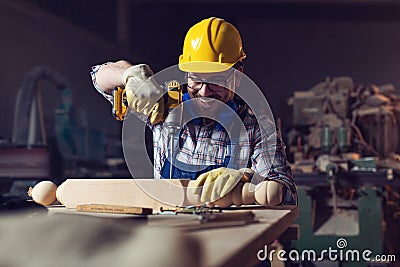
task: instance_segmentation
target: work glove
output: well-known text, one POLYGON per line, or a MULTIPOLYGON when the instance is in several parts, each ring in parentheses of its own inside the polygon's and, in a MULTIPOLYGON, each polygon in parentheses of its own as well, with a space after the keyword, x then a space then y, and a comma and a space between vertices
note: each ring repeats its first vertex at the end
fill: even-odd
POLYGON ((242 191, 239 202, 245 204, 249 204, 256 203, 265 206, 272 206, 281 205, 283 198, 283 185, 280 183, 273 180, 267 180, 249 168, 245 168, 238 170, 223 167, 212 170, 201 175, 197 178, 194 184, 193 194, 201 194, 200 202, 205 203, 211 203, 225 196, 236 187, 239 182, 243 182, 251 184, 246 191, 242 191))
POLYGON ((148 116, 151 124, 156 124, 162 121, 165 112, 163 96, 163 88, 152 78, 153 72, 147 64, 138 64, 127 69, 124 73, 122 78, 122 82, 125 86, 128 105, 129 109, 148 116))
POLYGON ((243 170, 238 170, 222 167, 216 169, 212 170, 200 175, 196 180, 194 184, 193 194, 198 194, 201 192, 200 202, 204 203, 213 202, 225 196, 237 185, 239 181, 247 179, 243 170))

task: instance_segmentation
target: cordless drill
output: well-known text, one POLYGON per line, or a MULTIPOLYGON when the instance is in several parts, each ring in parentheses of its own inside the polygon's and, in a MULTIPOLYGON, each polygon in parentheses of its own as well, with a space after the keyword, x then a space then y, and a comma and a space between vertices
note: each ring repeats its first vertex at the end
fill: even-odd
MULTIPOLYGON (((165 124, 166 122, 166 127, 176 127, 180 128, 180 124, 182 120, 182 112, 179 114, 175 111, 173 115, 169 115, 172 111, 182 103, 182 89, 180 84, 177 80, 173 80, 166 83, 167 93, 158 101, 164 101, 165 106, 164 119, 165 124)), ((115 87, 112 92, 113 96, 112 109, 112 113, 116 120, 122 121, 125 119, 128 112, 128 103, 125 88, 121 87, 115 87)))
POLYGON ((115 119, 120 121, 124 120, 128 110, 128 103, 125 89, 121 87, 115 87, 112 92, 113 96, 112 109, 112 113, 115 119))

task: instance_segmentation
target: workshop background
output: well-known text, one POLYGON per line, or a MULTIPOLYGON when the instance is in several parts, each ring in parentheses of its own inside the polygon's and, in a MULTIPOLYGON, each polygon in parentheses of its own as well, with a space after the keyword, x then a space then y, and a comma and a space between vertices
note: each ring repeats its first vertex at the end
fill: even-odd
MULTIPOLYGON (((357 83, 366 84, 373 83, 378 85, 390 83, 397 87, 400 83, 399 71, 400 67, 400 15, 400 4, 394 1, 252 1, 245 3, 238 1, 203 1, 186 3, 178 1, 80 1, 69 0, 57 1, 34 0, 28 1, 4 1, 0 1, 2 43, 2 69, 0 82, 3 91, 0 104, 2 110, 0 136, 3 141, 10 140, 17 92, 22 85, 25 77, 35 66, 45 66, 57 72, 67 80, 74 96, 74 105, 86 114, 88 127, 101 130, 111 135, 119 135, 119 124, 109 115, 110 105, 93 89, 89 75, 90 67, 95 64, 121 59, 149 63, 155 71, 176 64, 183 44, 183 39, 188 28, 197 21, 213 15, 223 17, 232 22, 241 32, 245 50, 248 56, 245 62, 245 72, 264 92, 276 116, 282 118, 286 126, 290 124, 291 111, 286 104, 288 98, 297 90, 307 90, 327 77, 349 76, 357 83)), ((59 102, 56 91, 44 81, 44 87, 50 87, 43 92, 43 101, 49 106, 48 118, 59 102)))
MULTIPOLYGON (((330 179, 343 167, 343 158, 336 158, 343 152, 365 152, 351 159, 353 165, 344 167, 346 172, 352 167, 378 174, 367 181, 380 188, 372 193, 367 189, 358 194, 374 202, 378 196, 378 209, 374 209, 379 229, 393 230, 390 234, 373 236, 386 253, 396 253, 399 259, 400 227, 398 183, 392 188, 387 180, 388 169, 397 178, 400 164, 397 155, 400 145, 397 128, 400 106, 396 101, 400 84, 400 1, 388 0, 320 0, 270 0, 162 1, 28 0, 0 0, 1 65, 0 70, 0 193, 21 193, 29 183, 48 178, 59 184, 68 177, 126 177, 130 175, 124 163, 121 144, 121 123, 113 118, 110 104, 93 88, 89 72, 92 65, 122 59, 137 63, 148 63, 155 72, 178 63, 186 31, 197 21, 212 16, 222 17, 236 26, 241 34, 246 55, 245 72, 261 89, 269 102, 275 116, 280 123, 289 158, 295 169, 300 173, 298 185, 307 173, 334 171, 330 179), (350 151, 350 141, 334 146, 330 134, 323 135, 327 128, 353 129, 349 122, 357 124, 358 151, 350 151), (346 91, 348 99, 339 98, 338 102, 341 109, 335 112, 349 117, 347 121, 330 117, 333 125, 321 125, 317 117, 336 109, 332 103, 326 108, 326 99, 334 100, 332 86, 341 92, 346 91), (369 107, 385 106, 384 112, 380 114, 383 125, 365 116, 377 114, 373 108, 358 113, 357 100, 371 99, 369 107), (324 152, 332 157, 320 157, 318 166, 309 162, 305 155, 319 157, 324 152), (318 109, 317 113, 307 114, 307 106, 318 109), (384 211, 387 219, 382 225, 379 214, 384 211), (384 164, 371 160, 370 156, 379 157, 384 164), (349 98, 355 106, 342 106, 349 98), (360 120, 350 122, 355 113, 360 120), (382 172, 377 172, 380 166, 386 167, 382 172), (31 109, 31 99, 37 108, 31 109), (383 211, 379 207, 383 203, 383 211)), ((358 199, 353 195, 365 184, 361 183, 346 188, 340 195, 348 204, 339 204, 351 208, 358 199)), ((330 227, 338 222, 331 220, 328 226, 320 219, 315 225, 330 227)), ((309 238, 306 242, 323 247, 323 242, 309 238)), ((346 226, 354 222, 354 216, 347 215, 346 226)), ((314 178, 328 184, 324 174, 314 178)), ((332 208, 338 207, 330 200, 325 203, 332 208)), ((355 231, 361 231, 362 226, 354 226, 355 231)), ((305 244, 299 242, 296 247, 304 248, 305 244)), ((367 230, 375 228, 372 221, 367 230)), ((310 182, 304 184, 310 188, 310 182)))

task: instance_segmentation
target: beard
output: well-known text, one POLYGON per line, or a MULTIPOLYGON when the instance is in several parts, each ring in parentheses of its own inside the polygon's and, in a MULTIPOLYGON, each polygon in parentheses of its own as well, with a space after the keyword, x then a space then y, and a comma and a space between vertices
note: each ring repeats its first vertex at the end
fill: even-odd
POLYGON ((200 117, 211 118, 215 117, 216 114, 224 107, 227 102, 233 99, 234 94, 235 93, 229 90, 228 91, 230 92, 226 92, 224 95, 217 94, 213 94, 209 96, 205 97, 200 96, 193 94, 190 91, 189 94, 195 106, 196 110, 200 117))

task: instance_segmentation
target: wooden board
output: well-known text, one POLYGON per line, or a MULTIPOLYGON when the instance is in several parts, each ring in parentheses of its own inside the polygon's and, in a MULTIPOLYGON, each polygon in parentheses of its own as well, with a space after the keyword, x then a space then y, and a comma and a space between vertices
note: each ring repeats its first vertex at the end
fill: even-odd
POLYGON ((168 208, 173 208, 177 206, 185 206, 190 205, 186 197, 186 190, 189 180, 175 179, 84 179, 67 179, 58 189, 57 195, 61 197, 61 202, 65 207, 75 209, 77 205, 90 204, 118 205, 123 206, 130 206, 146 208, 150 208, 159 211, 161 207, 168 208))

